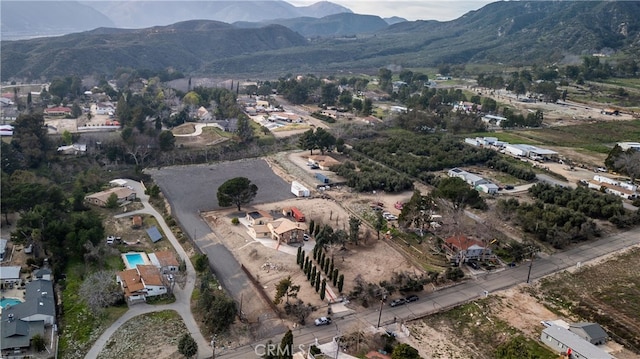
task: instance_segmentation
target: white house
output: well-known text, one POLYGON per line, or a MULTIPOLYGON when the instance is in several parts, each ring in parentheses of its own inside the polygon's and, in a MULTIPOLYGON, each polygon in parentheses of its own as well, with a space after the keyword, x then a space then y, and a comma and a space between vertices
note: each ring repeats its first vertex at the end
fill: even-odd
POLYGON ((156 266, 162 274, 178 272, 179 268, 179 263, 174 253, 168 250, 164 251, 160 251, 147 254, 152 264, 156 266))
POLYGON ((482 192, 489 194, 494 194, 498 193, 499 187, 496 185, 490 182, 486 183, 484 183, 477 186, 476 187, 475 189, 482 192))
POLYGON ((121 286, 124 292, 125 299, 130 303, 145 301, 147 297, 161 295, 167 293, 167 287, 163 281, 158 268, 154 265, 138 265, 133 269, 125 270, 117 273, 116 280, 121 286))
POLYGON ((0 282, 5 283, 16 283, 20 282, 20 277, 21 267, 19 266, 0 266, 0 282))
POLYGON ((592 359, 615 359, 610 354, 587 341, 569 330, 556 325, 551 325, 543 330, 541 334, 540 339, 543 343, 553 350, 558 353, 565 353, 569 354, 569 358, 592 359))
POLYGON ((621 147, 622 150, 626 151, 630 149, 633 149, 637 151, 640 151, 640 143, 638 142, 621 142, 617 144, 617 145, 621 147))
POLYGON ((486 115, 481 118, 483 122, 489 125, 493 125, 499 127, 501 126, 501 122, 507 120, 507 118, 499 116, 491 115, 486 115))
POLYGON ((523 157, 524 157, 528 156, 529 152, 529 150, 525 147, 522 146, 524 145, 514 144, 506 144, 504 147, 505 152, 514 156, 523 157))

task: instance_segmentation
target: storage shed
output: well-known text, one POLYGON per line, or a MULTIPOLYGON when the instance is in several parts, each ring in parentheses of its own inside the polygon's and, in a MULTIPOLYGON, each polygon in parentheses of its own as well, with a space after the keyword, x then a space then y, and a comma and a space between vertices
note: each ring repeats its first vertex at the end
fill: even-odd
POLYGON ((291 192, 297 197, 306 197, 310 196, 310 191, 304 186, 300 183, 296 181, 293 181, 291 187, 291 192))

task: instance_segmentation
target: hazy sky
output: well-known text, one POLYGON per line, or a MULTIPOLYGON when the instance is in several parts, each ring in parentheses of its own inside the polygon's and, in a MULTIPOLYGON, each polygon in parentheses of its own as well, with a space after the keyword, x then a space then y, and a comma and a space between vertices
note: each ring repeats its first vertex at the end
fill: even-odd
MULTIPOLYGON (((411 21, 418 20, 438 20, 443 21, 455 19, 470 11, 478 9, 489 3, 495 2, 495 0, 452 0, 422 1, 418 0, 408 1, 402 0, 398 1, 394 0, 377 1, 357 0, 329 0, 329 1, 346 7, 350 9, 355 13, 362 14, 377 15, 381 17, 387 17, 398 16, 411 21)), ((296 6, 301 6, 313 4, 318 1, 298 0, 285 0, 296 6)))

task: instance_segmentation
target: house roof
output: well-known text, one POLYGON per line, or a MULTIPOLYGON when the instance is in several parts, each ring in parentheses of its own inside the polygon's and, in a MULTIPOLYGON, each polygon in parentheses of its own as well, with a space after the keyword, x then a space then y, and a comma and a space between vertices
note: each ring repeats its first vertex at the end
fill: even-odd
POLYGON ((19 266, 0 266, 0 280, 11 279, 15 279, 20 278, 20 273, 21 267, 19 266))
POLYGON ((450 246, 458 250, 479 249, 484 248, 481 242, 475 239, 470 238, 463 235, 458 235, 447 238, 444 242, 450 246))
POLYGON ((52 271, 50 269, 46 268, 40 268, 42 269, 35 270, 33 273, 34 276, 39 279, 46 275, 51 275, 52 273, 52 271))
POLYGON ((152 227, 147 229, 146 231, 150 238, 153 243, 157 242, 163 238, 162 234, 160 232, 156 226, 154 226, 152 227))
POLYGON ((274 218, 270 214, 264 211, 260 210, 253 210, 255 211, 247 212, 247 215, 255 220, 255 219, 264 218, 274 218))
POLYGON ((322 163, 325 166, 330 166, 340 164, 340 161, 337 160, 327 155, 312 155, 308 157, 309 160, 317 163, 320 164, 322 163))
POLYGON ((601 182, 596 180, 590 180, 589 183, 595 186, 597 186, 604 187, 617 192, 628 195, 632 195, 636 194, 636 192, 616 185, 605 182, 601 182))
POLYGON ((53 295, 53 286, 51 281, 38 279, 25 284, 25 301, 2 310, 2 318, 8 318, 12 316, 14 319, 19 320, 30 317, 36 314, 46 315, 55 318, 55 305, 53 295))
POLYGON ((169 266, 175 266, 175 267, 179 266, 179 263, 175 256, 173 252, 166 250, 168 251, 159 251, 154 253, 160 264, 160 265, 164 267, 169 266))
POLYGON ((27 322, 20 320, 10 320, 3 315, 2 320, 1 332, 0 349, 3 350, 9 350, 15 348, 22 348, 29 347, 31 338, 37 334, 44 336, 44 321, 27 322))
POLYGON ((53 107, 45 109, 44 108, 44 113, 61 113, 59 112, 66 113, 70 113, 72 112, 71 108, 65 107, 61 107, 61 106, 59 107, 53 107))
POLYGON ((604 330, 599 324, 595 323, 586 322, 577 323, 571 324, 569 330, 575 333, 577 329, 582 331, 591 339, 607 338, 608 336, 604 330))
POLYGON ((303 223, 298 222, 294 222, 286 218, 282 218, 269 223, 269 225, 273 232, 279 235, 293 230, 306 230, 307 226, 303 223))
POLYGON ((99 192, 86 196, 85 199, 95 199, 102 202, 106 203, 109 197, 112 193, 116 194, 119 200, 124 199, 131 196, 135 194, 135 191, 125 187, 114 187, 116 188, 111 188, 107 190, 99 192))
POLYGON ((6 239, 0 239, 0 253, 4 253, 6 249, 8 242, 6 239))
POLYGON ((613 357, 606 352, 580 337, 576 334, 566 329, 553 324, 552 326, 546 328, 542 331, 543 335, 548 335, 563 344, 572 349, 573 352, 578 353, 583 357, 587 358, 608 359, 613 359, 613 357))
POLYGON ((144 285, 137 270, 135 269, 129 269, 120 272, 117 274, 121 281, 125 292, 125 296, 129 296, 133 293, 140 291, 144 289, 144 285))
POLYGON ((145 286, 148 285, 160 286, 164 285, 158 268, 152 265, 137 265, 136 269, 145 286))

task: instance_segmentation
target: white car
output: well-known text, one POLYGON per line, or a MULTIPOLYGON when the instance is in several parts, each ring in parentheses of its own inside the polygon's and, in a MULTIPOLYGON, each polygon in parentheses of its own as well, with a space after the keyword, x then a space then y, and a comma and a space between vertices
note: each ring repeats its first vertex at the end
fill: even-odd
POLYGON ((317 319, 316 318, 315 322, 314 322, 316 326, 320 326, 327 325, 331 324, 331 319, 326 317, 321 317, 317 319))
POLYGON ((108 236, 107 239, 106 243, 109 244, 114 244, 115 238, 115 236, 108 236))

